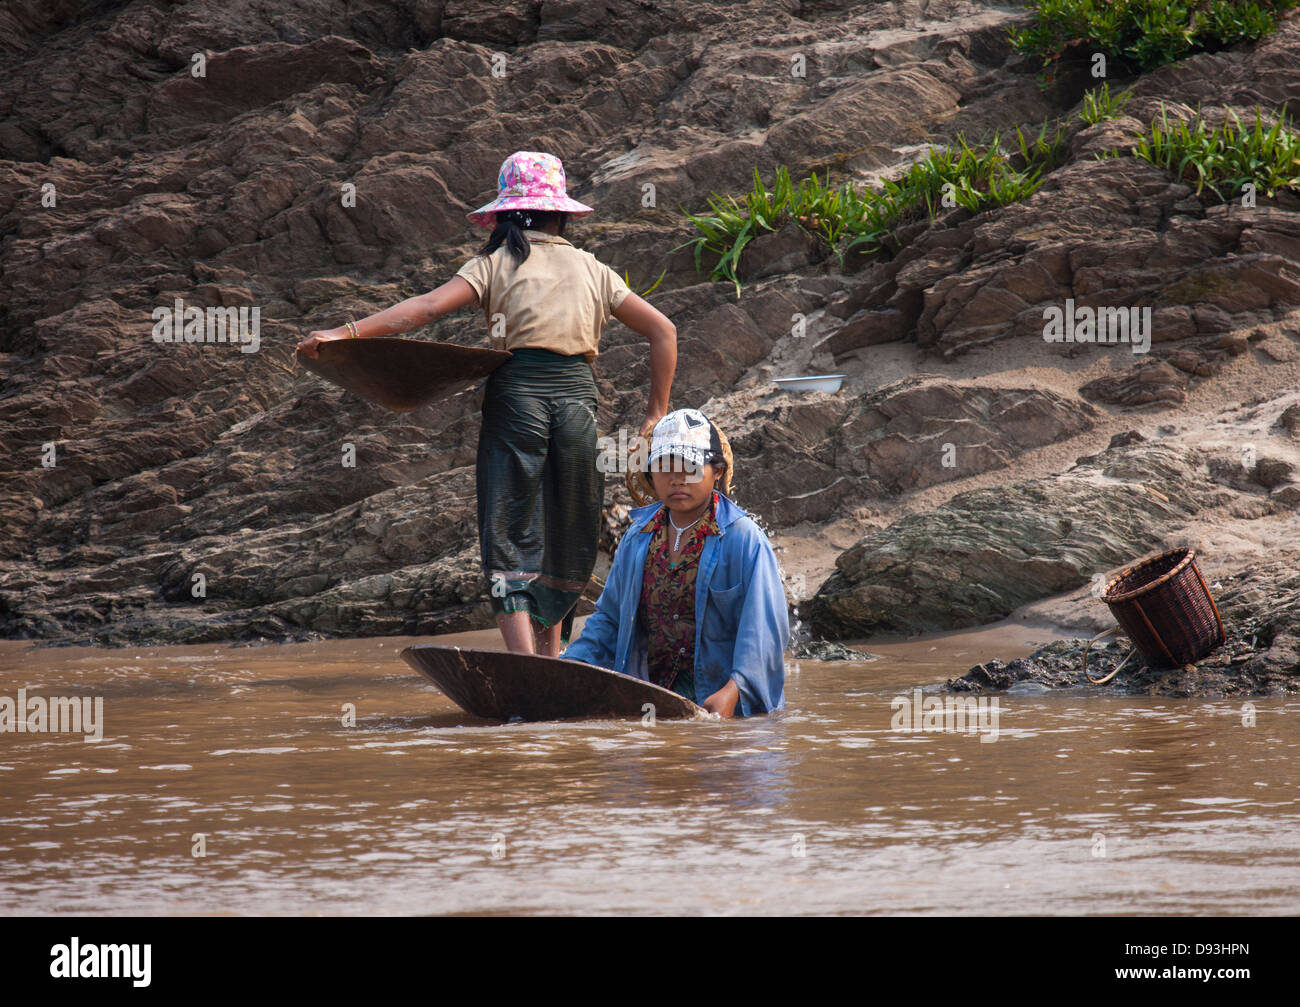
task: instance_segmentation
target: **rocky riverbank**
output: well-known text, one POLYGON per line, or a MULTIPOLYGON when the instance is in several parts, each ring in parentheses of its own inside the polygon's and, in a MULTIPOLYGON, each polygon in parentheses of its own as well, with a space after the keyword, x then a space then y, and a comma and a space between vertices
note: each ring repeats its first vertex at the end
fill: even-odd
MULTIPOLYGON (((441 633, 491 625, 476 543, 473 472, 481 387, 409 414, 390 414, 294 368, 296 340, 443 283, 482 242, 462 214, 491 197, 500 160, 524 143, 563 157, 573 195, 598 209, 565 233, 644 289, 679 330, 673 405, 701 407, 727 430, 737 459, 736 499, 768 528, 802 616, 825 641, 973 626, 1024 611, 1090 635, 1110 623, 1090 584, 1145 554, 1188 543, 1223 590, 1249 577, 1260 600, 1232 608, 1250 652, 1223 648, 1244 689, 1272 689, 1298 673, 1280 572, 1300 549, 1300 204, 1285 192, 1224 206, 1129 152, 1135 135, 1157 114, 1249 115, 1300 100, 1300 11, 1264 40, 1172 64, 1133 80, 1123 116, 1088 126, 1077 118, 1087 71, 1064 73, 1045 91, 1006 37, 1025 11, 967 0, 884 3, 610 3, 602 5, 375 0, 362 15, 333 0, 293 0, 269 12, 250 0, 69 9, 21 0, 1 11, 0 264, 7 287, 0 336, 0 634, 9 638, 113 645, 441 633), (696 273, 679 207, 700 211, 711 192, 737 194, 781 165, 876 185, 933 145, 1053 119, 1066 123, 1064 160, 1028 200, 973 215, 957 208, 900 229, 882 254, 839 262, 796 226, 756 239, 740 262, 744 293, 696 273), (261 349, 153 341, 153 310, 174 303, 260 309, 261 349), (1150 308, 1149 349, 1044 340, 1044 312, 1065 306, 1150 308), (845 373, 837 394, 782 392, 773 376, 845 373)), ((596 365, 602 434, 637 425, 649 386, 645 342, 613 322, 596 365)), ((415 335, 467 344, 485 340, 482 316, 465 310, 415 335)), ((626 524, 627 489, 610 475, 600 577, 626 524)), ((1030 667, 985 660, 981 688, 1011 686, 1030 667)), ((1043 682, 1065 682, 1073 651, 1036 656, 1043 682)))

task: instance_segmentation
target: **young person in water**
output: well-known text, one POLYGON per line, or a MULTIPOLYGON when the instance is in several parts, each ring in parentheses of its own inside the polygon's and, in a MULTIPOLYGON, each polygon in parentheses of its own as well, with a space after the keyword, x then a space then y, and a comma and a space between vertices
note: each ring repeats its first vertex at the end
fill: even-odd
POLYGON ((723 717, 766 713, 784 706, 784 655, 790 636, 786 599, 772 546, 758 524, 728 498, 732 469, 729 447, 717 427, 696 409, 681 409, 668 414, 653 427, 647 471, 636 474, 659 501, 632 509, 632 523, 620 541, 604 590, 580 635, 560 656, 613 669, 666 687, 723 717))

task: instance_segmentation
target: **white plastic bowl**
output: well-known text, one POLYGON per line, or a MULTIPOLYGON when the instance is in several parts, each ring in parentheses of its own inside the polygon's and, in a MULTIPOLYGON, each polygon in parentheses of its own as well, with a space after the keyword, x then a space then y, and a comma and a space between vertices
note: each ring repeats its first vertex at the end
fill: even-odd
POLYGON ((846 374, 830 374, 799 377, 773 378, 774 383, 784 390, 797 391, 822 391, 832 393, 838 392, 841 387, 846 374))

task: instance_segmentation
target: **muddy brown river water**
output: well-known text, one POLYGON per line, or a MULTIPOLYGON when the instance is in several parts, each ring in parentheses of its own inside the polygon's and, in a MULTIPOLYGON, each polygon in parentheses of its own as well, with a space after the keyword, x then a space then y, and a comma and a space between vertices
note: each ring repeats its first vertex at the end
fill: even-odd
MULTIPOLYGON (((391 638, 266 647, 197 646, 111 650, 0 645, 0 697, 103 697, 102 740, 68 733, 0 733, 0 911, 9 914, 1157 914, 1292 914, 1300 911, 1300 701, 1276 697, 1252 702, 1108 697, 1103 692, 1004 693, 975 725, 912 717, 901 702, 993 655, 1010 659, 1052 638, 1051 632, 1004 625, 975 632, 867 645, 885 660, 868 663, 791 662, 785 712, 748 721, 488 723, 464 715, 396 657, 411 640, 391 638)), ((494 632, 442 637, 463 645, 498 646, 494 632)))

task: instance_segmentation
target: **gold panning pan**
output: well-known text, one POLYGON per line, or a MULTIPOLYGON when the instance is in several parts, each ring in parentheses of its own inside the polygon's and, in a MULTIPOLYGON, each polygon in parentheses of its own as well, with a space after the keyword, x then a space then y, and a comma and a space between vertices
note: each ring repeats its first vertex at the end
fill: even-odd
POLYGON ((354 394, 392 410, 402 412, 414 410, 466 388, 489 374, 512 356, 511 352, 431 341, 388 337, 331 339, 318 345, 318 358, 308 357, 300 349, 295 356, 303 367, 354 394))

